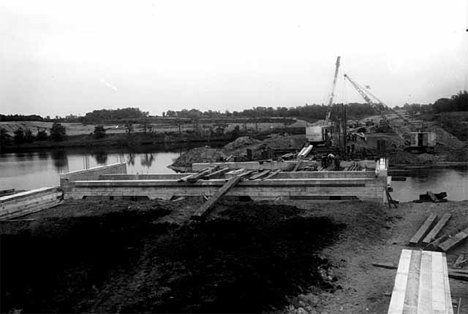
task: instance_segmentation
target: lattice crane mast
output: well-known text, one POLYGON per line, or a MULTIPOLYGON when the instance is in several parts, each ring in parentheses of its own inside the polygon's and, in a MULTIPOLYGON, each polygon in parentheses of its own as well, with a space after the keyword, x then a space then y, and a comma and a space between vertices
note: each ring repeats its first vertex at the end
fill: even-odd
POLYGON ((331 94, 330 97, 328 105, 328 110, 325 119, 325 124, 328 124, 330 119, 331 112, 331 108, 335 94, 336 83, 338 75, 340 64, 340 56, 338 56, 336 62, 336 66, 335 70, 334 77, 331 94))

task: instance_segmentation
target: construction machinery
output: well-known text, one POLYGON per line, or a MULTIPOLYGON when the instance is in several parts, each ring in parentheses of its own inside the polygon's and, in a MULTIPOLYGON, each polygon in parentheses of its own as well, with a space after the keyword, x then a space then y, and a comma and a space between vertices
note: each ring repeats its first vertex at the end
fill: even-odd
POLYGON ((337 56, 336 64, 332 88, 328 104, 327 111, 324 121, 318 125, 306 125, 306 137, 309 143, 326 145, 329 146, 331 142, 332 126, 331 121, 330 123, 331 110, 335 93, 336 84, 340 65, 340 56, 337 56))
POLYGON ((348 80, 351 84, 370 106, 380 114, 381 118, 379 122, 379 130, 383 131, 391 129, 403 139, 407 145, 404 150, 414 153, 420 153, 429 152, 434 149, 436 142, 436 134, 433 132, 424 132, 420 130, 409 132, 403 128, 388 120, 384 112, 386 110, 392 112, 402 120, 402 122, 408 125, 413 129, 417 129, 415 126, 399 113, 386 105, 368 90, 363 88, 355 81, 346 74, 344 74, 344 78, 348 80), (372 98, 376 101, 375 103, 372 98))

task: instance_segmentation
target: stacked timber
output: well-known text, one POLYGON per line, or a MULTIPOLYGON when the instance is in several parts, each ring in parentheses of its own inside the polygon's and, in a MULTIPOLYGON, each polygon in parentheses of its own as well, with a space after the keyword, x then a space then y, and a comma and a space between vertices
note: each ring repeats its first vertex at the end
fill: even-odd
POLYGON ((437 221, 438 216, 436 214, 432 214, 427 218, 423 224, 413 236, 408 243, 412 246, 417 246, 422 245, 427 248, 436 249, 441 251, 446 252, 450 250, 460 244, 468 238, 468 228, 451 235, 444 235, 437 238, 439 234, 451 218, 451 214, 445 213, 439 221, 437 221))

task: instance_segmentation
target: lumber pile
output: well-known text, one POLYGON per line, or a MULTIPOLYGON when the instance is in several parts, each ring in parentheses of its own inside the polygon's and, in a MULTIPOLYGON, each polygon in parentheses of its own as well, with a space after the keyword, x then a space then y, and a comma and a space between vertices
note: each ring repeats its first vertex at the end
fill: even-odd
POLYGON ((414 246, 418 246, 422 245, 427 248, 434 249, 446 252, 460 244, 468 238, 468 228, 459 231, 452 235, 443 235, 437 238, 439 234, 451 218, 451 214, 445 213, 438 222, 437 219, 437 214, 432 214, 430 215, 409 241, 409 245, 414 246))
POLYGON ((439 234, 442 229, 447 223, 451 217, 451 214, 446 213, 443 216, 430 232, 426 235, 422 242, 425 245, 427 245, 436 239, 437 235, 439 234))
POLYGON ((423 194, 419 195, 419 198, 420 199, 412 201, 415 203, 430 202, 438 203, 443 202, 447 202, 446 196, 447 198, 447 193, 445 192, 438 193, 434 193, 431 191, 427 191, 426 194, 423 194))
POLYGON ((388 314, 417 313, 442 313, 453 314, 453 310, 448 275, 447 263, 445 254, 438 252, 411 250, 404 249, 401 254, 389 307, 388 314))

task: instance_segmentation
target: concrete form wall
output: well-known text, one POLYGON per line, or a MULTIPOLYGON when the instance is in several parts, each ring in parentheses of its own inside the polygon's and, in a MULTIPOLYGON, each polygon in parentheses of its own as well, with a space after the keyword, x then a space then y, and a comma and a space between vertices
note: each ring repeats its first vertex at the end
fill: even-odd
POLYGON ((101 175, 110 174, 126 174, 127 172, 126 163, 118 163, 109 165, 96 167, 84 170, 80 170, 67 173, 60 175, 60 185, 62 189, 65 193, 65 198, 68 198, 70 190, 70 186, 71 182, 85 180, 98 180, 101 175))
POLYGON ((57 205, 62 199, 63 193, 59 187, 47 187, 6 196, 0 198, 0 219, 8 219, 32 213, 57 205))
MULTIPOLYGON (((228 196, 249 196, 255 199, 273 199, 280 197, 287 199, 301 199, 327 197, 356 197, 362 200, 369 200, 386 203, 385 191, 387 187, 387 181, 386 164, 380 166, 374 167, 377 171, 303 172, 281 172, 276 176, 267 180, 246 180, 241 182, 227 193, 228 196)), ((71 173, 63 175, 63 188, 66 193, 65 197, 79 199, 90 196, 110 196, 114 197, 131 196, 145 196, 153 199, 157 198, 168 199, 174 196, 211 196, 234 174, 226 174, 222 179, 200 180, 195 183, 178 182, 177 180, 189 174, 172 174, 168 175, 158 174, 136 175, 125 175, 126 169, 125 164, 97 168, 79 172, 71 173)), ((273 168, 280 166, 278 162, 262 163, 263 167, 270 164, 273 168)), ((222 165, 231 164, 233 168, 239 167, 238 163, 226 163, 222 165)), ((198 164, 201 169, 209 164, 198 164)), ((257 161, 251 164, 260 165, 257 161)), ((246 163, 241 163, 245 167, 246 163)))
MULTIPOLYGON (((263 181, 245 181, 241 182, 227 193, 228 196, 243 196, 247 195, 255 199, 273 199, 280 197, 285 199, 339 196, 343 197, 356 197, 362 200, 368 200, 380 202, 385 202, 385 196, 386 181, 381 178, 351 178, 333 179, 321 178, 319 179, 271 179, 263 181)), ((115 197, 128 196, 146 196, 152 199, 158 198, 168 199, 174 196, 211 196, 227 181, 224 179, 206 181, 200 180, 195 183, 178 182, 177 180, 112 180, 78 181, 70 183, 69 197, 78 199, 88 196, 111 196, 115 197)))

